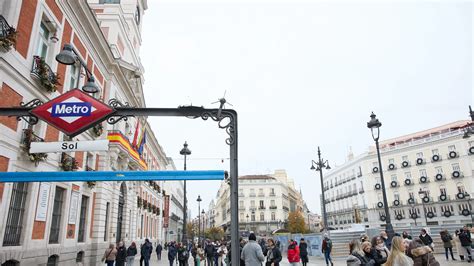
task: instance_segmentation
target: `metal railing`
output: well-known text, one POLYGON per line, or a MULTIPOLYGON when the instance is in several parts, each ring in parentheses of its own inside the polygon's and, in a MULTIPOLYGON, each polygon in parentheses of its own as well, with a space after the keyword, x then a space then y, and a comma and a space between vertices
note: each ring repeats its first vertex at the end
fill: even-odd
POLYGON ((56 91, 56 87, 59 83, 58 75, 52 71, 51 67, 44 61, 44 59, 39 56, 34 55, 36 56, 33 56, 33 63, 31 71, 31 75, 37 78, 40 82, 48 91, 52 92, 56 91))
POLYGON ((26 204, 26 201, 28 189, 28 183, 24 182, 19 183, 13 183, 12 193, 11 198, 10 205, 8 211, 8 217, 6 221, 5 230, 3 241, 3 246, 19 246, 23 227, 23 221, 26 204))

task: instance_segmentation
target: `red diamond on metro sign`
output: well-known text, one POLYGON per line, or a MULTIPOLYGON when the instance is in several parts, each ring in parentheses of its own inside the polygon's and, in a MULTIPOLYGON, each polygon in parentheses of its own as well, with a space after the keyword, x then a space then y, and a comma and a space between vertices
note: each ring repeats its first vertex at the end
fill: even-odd
POLYGON ((115 111, 114 109, 102 102, 77 89, 74 89, 53 99, 50 101, 31 110, 31 113, 69 136, 74 136, 84 131, 89 128, 94 124, 102 121, 109 115, 115 111))

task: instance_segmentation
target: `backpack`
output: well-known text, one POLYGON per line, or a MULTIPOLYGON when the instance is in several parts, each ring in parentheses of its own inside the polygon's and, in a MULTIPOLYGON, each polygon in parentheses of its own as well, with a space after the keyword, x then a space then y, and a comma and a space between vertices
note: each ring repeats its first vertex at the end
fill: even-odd
POLYGON ((328 250, 331 250, 332 248, 332 240, 328 239, 326 241, 326 246, 328 250))

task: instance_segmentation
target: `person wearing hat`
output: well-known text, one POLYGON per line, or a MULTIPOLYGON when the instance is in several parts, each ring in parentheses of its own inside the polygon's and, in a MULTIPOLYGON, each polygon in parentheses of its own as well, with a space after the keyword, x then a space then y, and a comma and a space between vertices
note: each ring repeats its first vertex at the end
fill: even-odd
POLYGON ((256 237, 254 233, 249 234, 249 241, 244 247, 242 250, 241 259, 245 261, 245 265, 248 266, 261 266, 262 262, 266 261, 265 260, 265 257, 260 246, 256 241, 256 237))

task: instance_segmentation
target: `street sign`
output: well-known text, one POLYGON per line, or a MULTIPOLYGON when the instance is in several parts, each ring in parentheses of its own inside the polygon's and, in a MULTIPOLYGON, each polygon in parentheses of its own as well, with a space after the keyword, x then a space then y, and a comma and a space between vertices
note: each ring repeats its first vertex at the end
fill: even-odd
POLYGON ((53 99, 46 103, 35 108, 30 111, 31 113, 69 136, 74 136, 80 133, 94 125, 102 121, 115 110, 104 103, 92 97, 78 89, 74 89, 53 99))
POLYGON ((89 151, 108 151, 108 147, 109 141, 107 140, 97 140, 93 141, 78 141, 56 142, 31 142, 29 153, 42 153, 54 152, 89 151))

